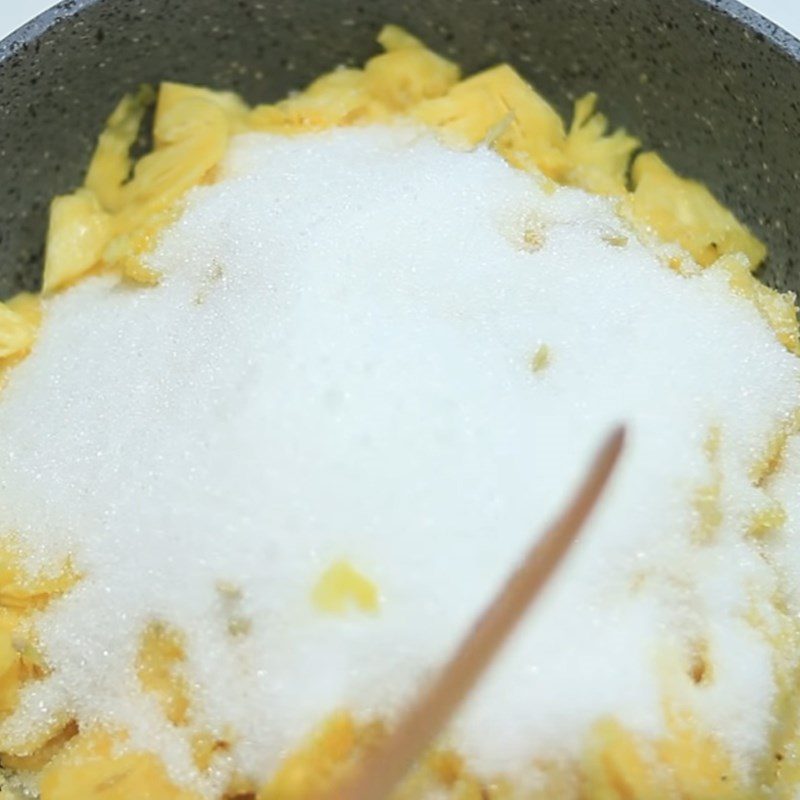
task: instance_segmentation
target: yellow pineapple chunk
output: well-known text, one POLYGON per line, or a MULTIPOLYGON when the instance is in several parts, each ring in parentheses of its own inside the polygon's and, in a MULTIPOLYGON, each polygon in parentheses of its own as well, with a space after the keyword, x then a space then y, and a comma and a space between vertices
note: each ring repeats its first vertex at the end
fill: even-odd
POLYGON ((712 541, 723 519, 721 500, 722 475, 719 463, 719 457, 721 433, 717 426, 712 426, 704 442, 703 448, 712 476, 708 482, 699 486, 694 490, 691 502, 692 509, 695 517, 693 533, 693 537, 698 544, 706 544, 712 541))
POLYGON ((787 519, 787 515, 785 510, 778 502, 774 502, 754 512, 751 518, 748 532, 750 535, 758 538, 763 537, 781 528, 785 523, 787 519))
POLYGON ((36 339, 42 319, 42 300, 40 295, 27 292, 20 292, 4 303, 0 303, 0 384, 2 386, 10 369, 29 354, 36 339))
POLYGON ((318 78, 301 92, 277 103, 257 106, 249 115, 248 124, 251 129, 288 134, 324 129, 336 126, 385 121, 398 112, 405 111, 421 100, 441 95, 458 80, 459 70, 457 66, 429 50, 417 39, 396 26, 385 26, 377 39, 388 51, 370 60, 364 69, 339 68, 318 78))
POLYGON ((386 52, 367 61, 364 71, 366 87, 369 92, 395 112, 404 112, 420 101, 442 96, 459 80, 460 70, 458 66, 428 49, 417 39, 396 26, 386 26, 377 37, 386 52))
POLYGON ((42 303, 40 295, 27 292, 21 292, 8 300, 5 305, 19 316, 35 330, 40 326, 42 315, 42 303))
MULTIPOLYGON (((46 671, 42 658, 31 641, 30 636, 30 625, 24 622, 21 611, 2 609, 0 613, 0 716, 11 713, 16 709, 21 688, 26 681, 42 677, 46 671)), ((4 753, 14 745, 7 739, 4 743, 4 753)))
POLYGON ((133 179, 122 188, 123 207, 116 220, 118 232, 127 232, 168 208, 188 190, 199 183, 221 160, 226 150, 229 134, 229 125, 225 114, 215 103, 199 98, 190 97, 181 101, 160 117, 155 128, 155 136, 162 146, 139 161, 134 171, 133 179))
POLYGON ((787 446, 791 438, 800 432, 800 408, 797 408, 789 417, 780 424, 777 429, 768 439, 764 450, 751 466, 750 473, 750 478, 754 486, 763 486, 768 480, 773 475, 781 468, 787 446))
POLYGON ((621 195, 627 191, 627 174, 633 154, 640 144, 639 140, 628 135, 622 128, 607 136, 608 120, 604 115, 596 112, 597 94, 591 93, 576 101, 573 121, 565 142, 565 154, 569 163, 564 181, 593 193, 608 195, 621 195))
POLYGON ((187 724, 190 703, 189 698, 189 688, 181 667, 185 660, 185 653, 181 634, 158 621, 147 627, 141 640, 137 664, 137 672, 139 680, 144 690, 156 696, 164 714, 173 725, 179 726, 187 724))
POLYGON ((663 778, 640 739, 612 719, 603 719, 594 726, 584 751, 582 770, 586 784, 591 787, 591 796, 604 800, 633 800, 640 797, 650 800, 666 800, 672 796, 664 786, 663 778))
POLYGON ((160 138, 169 126, 169 120, 176 107, 186 100, 201 100, 217 106, 226 116, 232 133, 238 133, 247 130, 247 119, 251 109, 238 94, 233 92, 217 91, 202 87, 172 82, 163 82, 159 88, 154 127, 156 148, 169 143, 160 138))
POLYGON ((104 249, 112 237, 114 230, 112 218, 101 206, 95 194, 90 190, 83 188, 70 195, 56 197, 51 204, 49 228, 47 237, 43 283, 43 292, 50 293, 67 285, 97 266, 104 249))
MULTIPOLYGON (((231 743, 226 739, 221 739, 206 731, 194 734, 191 738, 191 745, 192 759, 196 768, 202 772, 207 772, 212 766, 217 755, 230 749, 231 743)), ((254 794, 254 788, 250 785, 242 788, 242 792, 226 792, 225 797, 234 796, 241 794, 254 794)))
POLYGON ((791 292, 782 293, 767 286, 751 274, 749 262, 740 255, 732 255, 721 259, 714 265, 714 269, 724 270, 727 274, 731 288, 738 294, 750 300, 773 329, 779 341, 794 354, 800 355, 800 329, 795 295, 791 292))
POLYGON ((668 717, 669 733, 662 741, 649 745, 615 721, 608 719, 600 721, 592 731, 584 754, 583 771, 585 784, 592 787, 591 797, 604 800, 636 800, 641 797, 650 800, 671 800, 675 798, 738 800, 752 795, 743 792, 733 764, 713 738, 700 733, 689 719, 670 710, 668 717))
POLYGON ((135 255, 131 254, 127 254, 116 262, 115 266, 123 277, 131 282, 145 286, 154 286, 160 283, 162 276, 160 272, 149 267, 139 258, 135 255))
MULTIPOLYGON (((670 734, 657 748, 659 762, 667 766, 678 790, 662 796, 671 797, 723 800, 738 800, 754 796, 751 792, 743 790, 741 782, 736 776, 741 773, 714 737, 700 730, 689 715, 680 713, 673 709, 668 709, 667 717, 670 734)), ((644 796, 635 794, 631 797, 644 796)))
POLYGON ((67 742, 77 735, 78 729, 73 720, 62 727, 60 731, 28 754, 21 755, 4 752, 2 758, 3 766, 16 771, 37 772, 42 770, 56 755, 62 751, 67 742))
POLYGON ((46 607, 51 600, 64 594, 78 582, 79 578, 70 559, 61 564, 58 569, 32 574, 25 568, 18 545, 14 539, 10 537, 0 542, 0 609, 13 609, 25 612, 41 610, 46 607))
POLYGON ((160 273, 146 265, 145 256, 153 247, 161 230, 174 221, 178 215, 178 209, 173 206, 152 215, 143 221, 131 231, 119 234, 109 244, 103 254, 102 260, 106 269, 117 272, 127 279, 139 284, 151 286, 159 283, 162 277, 160 273))
POLYGON ((155 96, 151 86, 142 86, 137 94, 125 95, 108 120, 105 128, 100 136, 87 173, 84 185, 93 192, 105 209, 112 211, 118 210, 120 203, 120 189, 131 173, 132 165, 130 150, 137 138, 146 109, 154 102, 155 96))
MULTIPOLYGON (((32 314, 21 311, 14 307, 13 301, 6 303, 0 303, 0 359, 23 355, 29 351, 35 339, 38 322, 32 319, 32 314)), ((18 300, 16 305, 22 304, 18 300)))
POLYGON ((332 614, 345 614, 352 606, 368 613, 378 611, 379 603, 378 590, 374 583, 367 578, 346 561, 339 561, 327 569, 319 579, 313 591, 313 599, 316 606, 322 611, 332 614))
POLYGON ((178 788, 169 778, 160 757, 154 753, 131 752, 119 752, 118 745, 122 742, 108 733, 99 731, 91 733, 82 732, 66 745, 44 770, 40 783, 40 800, 162 800, 201 800, 194 792, 178 788))
POLYGON ((373 736, 369 728, 358 728, 349 712, 337 712, 330 717, 302 748, 286 758, 276 773, 257 795, 257 800, 313 800, 331 789, 349 773, 373 736))
MULTIPOLYGON (((42 726, 38 726, 31 732, 19 732, 21 738, 4 737, 2 755, 2 764, 11 766, 12 761, 20 765, 18 769, 27 769, 23 765, 29 761, 33 761, 49 750, 52 757, 61 749, 51 746, 67 732, 72 731, 74 722, 64 710, 55 710, 51 718, 42 726)), ((62 741, 62 748, 66 741, 62 741)))
MULTIPOLYGON (((32 631, 26 620, 35 612, 44 609, 52 599, 61 595, 74 585, 78 579, 68 560, 59 571, 48 573, 31 574, 22 565, 18 551, 13 541, 9 539, 0 543, 0 715, 10 713, 16 708, 21 687, 26 681, 40 677, 46 672, 46 666, 34 643, 32 631)), ((8 751, 13 745, 7 740, 4 744, 4 750, 8 751)))
POLYGON ((320 77, 302 92, 278 103, 257 106, 250 115, 248 123, 253 130, 287 134, 326 129, 340 125, 379 121, 387 118, 389 114, 388 108, 368 91, 364 73, 361 69, 341 68, 320 77))
POLYGON ((424 43, 419 39, 400 26, 392 24, 388 24, 383 26, 377 37, 378 43, 388 52, 392 52, 405 49, 425 49, 424 43))
POLYGON ((564 179, 568 165, 563 151, 566 135, 562 119, 549 103, 545 100, 508 65, 500 65, 480 73, 457 84, 443 97, 422 102, 411 111, 419 121, 441 130, 450 142, 475 146, 492 137, 495 149, 513 165, 525 169, 536 167, 555 180, 564 179))
POLYGON ((16 707, 20 688, 23 678, 23 668, 21 656, 14 644, 14 633, 7 627, 3 626, 0 630, 0 715, 8 714, 16 707))
POLYGON ((551 364, 552 356, 549 346, 546 344, 541 344, 536 350, 533 355, 530 362, 532 371, 536 373, 543 371, 551 364))
POLYGON ((721 489, 718 478, 712 482, 696 488, 692 496, 691 505, 696 518, 693 534, 694 540, 701 545, 712 541, 722 522, 721 499, 721 489))
POLYGON ((701 266, 709 266, 722 255, 740 253, 745 254, 751 269, 755 269, 766 257, 766 248, 733 214, 718 202, 707 188, 698 182, 678 176, 656 153, 648 152, 638 156, 633 163, 632 178, 634 190, 630 200, 629 211, 634 219, 650 228, 664 240, 677 243, 687 250, 701 266))
POLYGON ((291 125, 308 129, 324 128, 339 125, 378 120, 386 117, 388 113, 384 104, 372 96, 367 87, 363 70, 352 68, 339 68, 321 76, 309 85, 302 93, 288 98, 278 104, 286 115, 291 125))

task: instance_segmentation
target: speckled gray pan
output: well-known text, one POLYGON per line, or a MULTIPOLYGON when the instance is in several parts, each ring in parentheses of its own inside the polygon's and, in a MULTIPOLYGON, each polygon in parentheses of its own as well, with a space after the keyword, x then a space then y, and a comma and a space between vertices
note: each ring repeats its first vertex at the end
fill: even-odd
POLYGON ((663 152, 675 167, 706 182, 767 240, 772 254, 764 275, 775 287, 800 289, 800 265, 796 241, 800 236, 800 42, 732 0, 415 0, 66 0, 0 44, 0 293, 35 284, 39 273, 48 202, 52 196, 78 184, 97 132, 119 95, 140 83, 168 78, 239 90, 251 101, 274 99, 337 64, 361 60, 375 51, 374 37, 382 22, 398 22, 472 70, 503 60, 510 61, 565 112, 575 95, 595 88, 611 118, 663 152))

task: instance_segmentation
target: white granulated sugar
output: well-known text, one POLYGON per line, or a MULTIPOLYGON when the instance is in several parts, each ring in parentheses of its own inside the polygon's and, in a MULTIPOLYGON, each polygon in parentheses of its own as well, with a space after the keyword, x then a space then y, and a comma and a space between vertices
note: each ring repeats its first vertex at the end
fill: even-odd
POLYGON ((665 733, 664 697, 689 710, 746 766, 766 740, 774 689, 771 645, 748 621, 753 598, 768 597, 778 579, 746 534, 748 514, 769 500, 746 476, 768 436, 799 405, 800 362, 781 347, 763 319, 713 269, 690 279, 675 274, 633 237, 623 248, 606 242, 620 224, 609 202, 566 188, 552 194, 490 152, 455 153, 418 131, 398 127, 338 131, 291 138, 252 134, 235 139, 220 183, 193 190, 181 219, 165 233, 150 263, 165 276, 159 288, 124 287, 111 278, 91 278, 50 301, 36 349, 14 372, 0 402, 0 528, 22 532, 39 564, 70 552, 85 579, 37 623, 52 676, 26 690, 22 707, 1 732, 18 736, 65 708, 82 722, 119 723, 132 731, 133 744, 163 753, 173 774, 213 797, 234 768, 264 780, 283 756, 335 709, 391 719, 446 656, 518 558, 566 498, 590 455, 614 423, 628 422, 631 440, 612 487, 563 572, 446 735, 480 774, 523 774, 535 757, 574 757, 595 721, 610 714, 645 738, 665 733), (194 699, 190 732, 168 726, 137 690, 134 663, 141 629, 154 618, 184 630, 194 699), (380 587, 380 612, 328 617, 314 607, 310 594, 320 574, 343 558, 380 587), (209 778, 193 774, 187 743, 191 730, 236 731, 235 746, 209 778), (724 521, 709 543, 698 546, 690 498, 719 473, 724 521), (253 622, 249 635, 231 638, 220 579, 242 588, 239 612, 253 622), (698 687, 688 676, 693 645, 707 644, 714 680, 698 687), (710 464, 703 445, 715 426, 721 439, 717 465, 710 464), (550 365, 536 372, 530 362, 541 345, 549 347, 550 365), (526 225, 543 232, 539 250, 525 244, 526 225))

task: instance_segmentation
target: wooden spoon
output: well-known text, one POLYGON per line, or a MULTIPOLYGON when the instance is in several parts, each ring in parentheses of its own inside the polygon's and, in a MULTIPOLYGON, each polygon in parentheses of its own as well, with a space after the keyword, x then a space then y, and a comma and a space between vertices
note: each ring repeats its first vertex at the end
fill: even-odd
POLYGON ((404 715, 395 729, 372 756, 365 761, 351 778, 326 795, 326 800, 384 800, 447 724, 459 706, 468 695, 530 606, 537 598, 573 543, 602 493, 624 446, 625 430, 621 427, 614 430, 599 450, 586 476, 567 507, 546 532, 535 543, 433 682, 404 715))

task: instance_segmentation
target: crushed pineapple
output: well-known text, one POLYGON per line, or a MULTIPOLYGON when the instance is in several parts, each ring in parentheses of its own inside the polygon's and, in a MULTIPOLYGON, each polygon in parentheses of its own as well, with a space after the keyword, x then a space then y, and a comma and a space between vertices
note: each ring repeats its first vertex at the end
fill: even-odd
MULTIPOLYGON (((800 354, 795 297, 766 288, 750 274, 765 258, 766 249, 704 186, 676 175, 654 152, 633 157, 640 142, 621 130, 608 134, 608 120, 597 111, 594 93, 578 99, 569 131, 555 109, 509 65, 502 64, 462 80, 458 66, 427 49, 416 37, 390 24, 377 37, 385 52, 370 59, 362 69, 341 68, 319 78, 301 92, 276 103, 251 108, 233 93, 167 82, 160 86, 155 109, 154 150, 134 165, 130 152, 148 107, 157 99, 147 86, 123 99, 108 120, 81 188, 52 202, 43 280, 44 295, 63 289, 93 271, 110 270, 143 285, 156 285, 160 277, 145 261, 161 229, 176 217, 182 196, 194 186, 213 180, 231 135, 252 130, 294 134, 331 127, 408 119, 435 129, 447 142, 460 147, 491 146, 512 165, 591 192, 621 197, 620 212, 637 228, 679 245, 701 266, 725 270, 733 288, 754 304, 789 350, 800 354)), ((602 800, 734 799, 745 796, 732 767, 715 742, 679 713, 670 712, 670 737, 647 745, 611 720, 600 721, 587 743, 580 773, 581 795, 602 800)), ((70 720, 61 720, 37 742, 3 743, 3 765, 41 772, 41 800, 196 800, 196 795, 171 783, 157 756, 124 750, 125 734, 78 730, 70 720)), ((21 686, 47 670, 35 647, 30 617, 79 581, 70 564, 51 576, 26 577, 12 547, 0 548, 0 714, 14 709, 21 686)), ((258 793, 258 800, 295 800, 315 796, 343 776, 384 735, 381 723, 357 724, 345 711, 331 717, 298 751, 287 756, 277 773, 258 793)), ((186 725, 191 709, 190 689, 181 671, 185 657, 180 633, 155 622, 142 633, 137 674, 143 690, 152 693, 172 725, 186 725)), ((513 791, 502 781, 484 786, 469 774, 459 753, 437 750, 412 774, 396 796, 412 798, 436 792, 464 799, 511 797, 513 791)), ((377 587, 347 562, 337 562, 322 574, 312 592, 313 603, 325 613, 341 614, 352 608, 374 613, 380 605, 377 587)), ((40 297, 23 293, 0 307, 0 360, 11 365, 33 346, 41 312, 40 297)), ((789 435, 800 429, 800 414, 777 434, 753 469, 753 483, 760 486, 776 468, 789 435)), ((710 537, 718 524, 717 481, 697 490, 698 537, 710 537)), ((208 734, 197 734, 193 744, 193 760, 205 770, 226 743, 208 734)), ((552 765, 553 785, 538 796, 550 798, 575 790, 573 771, 552 765)), ((800 770, 795 736, 787 735, 782 745, 787 764, 778 772, 787 785, 800 770)), ((782 524, 781 510, 769 508, 754 516, 752 534, 761 535, 782 524)), ((534 371, 544 369, 551 359, 547 345, 541 345, 530 362, 534 371)), ((253 796, 254 788, 243 778, 225 796, 253 796)), ((705 447, 713 472, 716 452, 713 433, 705 447)), ((623 247, 628 237, 614 233, 608 244, 623 247)), ((672 256, 673 266, 685 274, 682 256, 672 256)))

